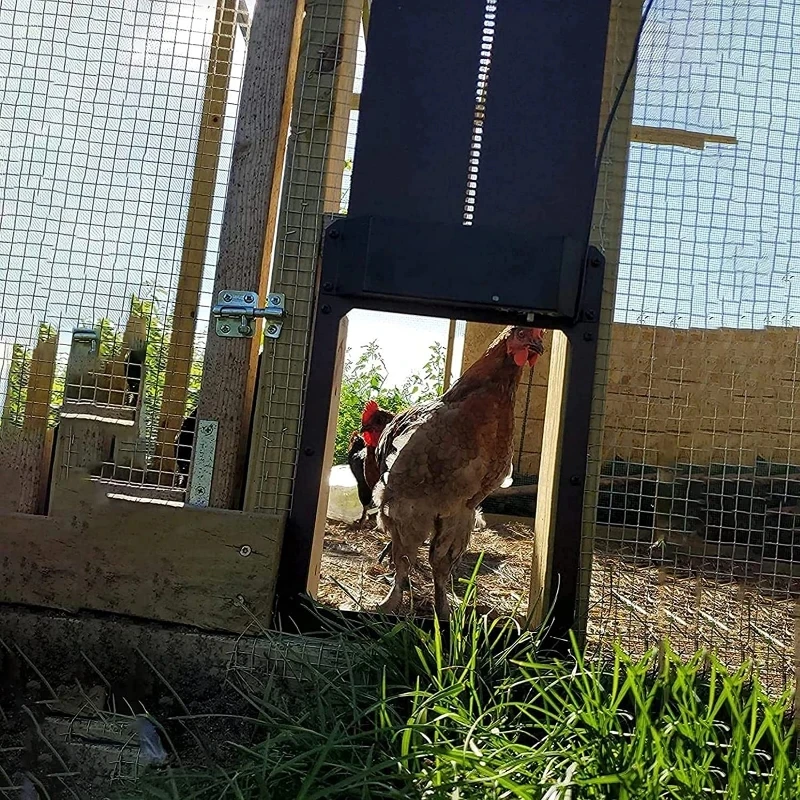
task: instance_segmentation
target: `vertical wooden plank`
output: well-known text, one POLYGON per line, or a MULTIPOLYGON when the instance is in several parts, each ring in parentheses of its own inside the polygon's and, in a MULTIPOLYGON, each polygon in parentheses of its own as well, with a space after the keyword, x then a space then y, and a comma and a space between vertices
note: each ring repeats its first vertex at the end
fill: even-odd
MULTIPOLYGON (((105 366, 111 375, 110 386, 110 404, 115 405, 124 405, 128 389, 128 384, 124 360, 127 352, 138 352, 144 357, 146 353, 148 333, 148 322, 132 303, 131 308, 122 337, 122 352, 105 366)), ((140 389, 136 405, 140 410, 143 398, 146 363, 142 365, 140 384, 140 389)))
POLYGON ((361 0, 330 0, 308 3, 302 37, 297 86, 283 195, 271 290, 287 294, 287 317, 280 339, 266 341, 261 362, 244 508, 281 513, 289 509, 299 444, 305 374, 316 292, 318 248, 324 214, 338 212, 345 156, 346 128, 349 119, 361 10, 361 0))
POLYGON ((547 580, 551 567, 553 539, 552 535, 557 503, 558 479, 560 468, 562 431, 564 423, 565 398, 569 361, 569 345, 566 335, 559 331, 554 331, 551 339, 550 364, 548 379, 546 408, 539 473, 529 601, 529 614, 533 625, 539 625, 553 598, 545 596, 547 580))
POLYGON ((184 416, 193 352, 197 313, 217 175, 235 41, 238 0, 217 0, 208 65, 196 155, 172 323, 159 424, 158 453, 162 458, 161 469, 168 472, 174 470, 173 441, 184 416))
MULTIPOLYGON (((602 422, 609 349, 613 319, 623 215, 624 195, 633 106, 634 74, 632 73, 617 112, 601 165, 595 202, 591 241, 605 251, 606 262, 596 370, 594 377, 588 467, 584 497, 582 564, 578 606, 579 629, 584 629, 587 611, 593 536, 601 461, 602 422)), ((560 455, 558 451, 563 420, 564 393, 568 367, 568 342, 564 335, 554 335, 552 344, 537 504, 536 529, 531 577, 530 608, 533 624, 548 610, 541 605, 553 599, 543 597, 554 543, 549 535, 557 494, 548 477, 555 475, 560 455)), ((612 0, 601 110, 599 140, 631 57, 642 10, 641 0, 612 0)))
MULTIPOLYGON (((274 240, 285 150, 294 89, 299 38, 305 5, 303 0, 259 0, 253 13, 227 197, 214 285, 214 300, 225 289, 253 290, 264 301, 274 240)), ((225 339, 217 337, 211 324, 207 340, 198 414, 201 419, 218 420, 219 428, 210 504, 219 507, 237 507, 240 500, 262 327, 259 321, 252 339, 225 339)))
POLYGON ((49 477, 49 459, 44 456, 52 451, 47 449, 50 402, 56 363, 57 333, 50 325, 41 325, 37 343, 32 353, 24 413, 21 443, 16 466, 20 478, 17 507, 17 511, 24 513, 35 513, 39 511, 42 485, 49 477))
POLYGON ((57 339, 57 332, 50 325, 42 325, 39 331, 38 342, 32 354, 24 414, 23 429, 40 433, 46 431, 50 409, 50 401, 55 370, 57 339))
POLYGON ((453 358, 455 342, 456 326, 457 320, 450 320, 449 325, 444 368, 443 385, 443 392, 449 390, 452 380, 453 358))

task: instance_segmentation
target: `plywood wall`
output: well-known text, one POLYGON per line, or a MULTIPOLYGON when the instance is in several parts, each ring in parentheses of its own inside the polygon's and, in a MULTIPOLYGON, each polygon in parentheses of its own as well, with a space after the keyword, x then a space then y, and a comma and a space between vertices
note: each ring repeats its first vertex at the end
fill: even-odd
MULTIPOLYGON (((726 329, 713 330, 695 329, 681 330, 614 323, 612 328, 610 361, 602 449, 603 461, 616 457, 670 467, 677 463, 707 464, 713 462, 752 464, 757 457, 784 463, 800 461, 800 328, 768 328, 762 331, 726 329)), ((528 374, 522 381, 516 407, 518 446, 517 472, 532 476, 538 472, 549 363, 546 355, 541 360, 528 388, 528 374)), ((499 326, 467 325, 463 366, 471 365, 500 330, 499 326)))

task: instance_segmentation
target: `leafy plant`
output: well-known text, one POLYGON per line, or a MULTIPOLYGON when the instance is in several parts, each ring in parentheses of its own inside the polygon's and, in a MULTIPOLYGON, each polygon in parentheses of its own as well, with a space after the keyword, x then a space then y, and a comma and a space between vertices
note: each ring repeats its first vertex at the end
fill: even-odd
POLYGON ((430 355, 420 372, 412 374, 400 388, 386 386, 388 371, 376 340, 362 347, 357 359, 348 358, 345 365, 341 390, 334 459, 336 464, 346 463, 350 435, 361 428, 361 414, 367 401, 374 398, 383 409, 397 413, 414 404, 435 398, 441 394, 444 380, 445 348, 437 342, 430 347, 430 355))
POLYGON ((16 426, 22 426, 32 355, 32 351, 21 344, 13 343, 4 404, 2 412, 2 422, 16 426))

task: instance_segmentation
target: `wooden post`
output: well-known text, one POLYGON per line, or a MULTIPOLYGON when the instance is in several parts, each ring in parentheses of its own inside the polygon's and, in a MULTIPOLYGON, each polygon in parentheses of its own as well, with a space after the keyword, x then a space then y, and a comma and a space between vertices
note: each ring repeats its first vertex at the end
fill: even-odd
POLYGON ((443 391, 447 391, 450 387, 452 380, 453 357, 457 320, 449 320, 448 335, 444 368, 443 385, 443 391))
POLYGON ((32 355, 25 406, 23 429, 29 431, 43 432, 47 427, 50 409, 50 401, 55 370, 55 366, 57 342, 57 332, 50 325, 42 325, 39 330, 38 341, 32 355))
POLYGON ((197 311, 208 239, 213 201, 218 172, 220 151, 234 50, 238 0, 217 0, 201 117, 199 137, 195 159, 188 213, 167 358, 166 375, 160 414, 157 453, 161 458, 161 471, 172 471, 174 467, 172 456, 173 441, 184 417, 193 353, 197 311))
MULTIPOLYGON (((591 241, 604 250, 606 261, 592 406, 588 464, 584 497, 582 563, 577 612, 578 628, 582 633, 585 628, 601 455, 603 412, 611 333, 614 312, 633 101, 634 77, 632 73, 616 115, 614 125, 605 150, 598 183, 591 241)), ((541 604, 551 602, 553 597, 544 597, 553 547, 558 545, 547 534, 557 495, 547 483, 546 475, 554 470, 558 463, 559 432, 563 429, 563 405, 565 384, 568 371, 568 343, 564 335, 554 335, 550 358, 547 402, 542 450, 537 508, 535 545, 531 579, 530 606, 532 622, 536 623, 547 610, 541 604)), ((612 0, 601 113, 601 132, 605 124, 632 54, 642 10, 642 0, 612 0)))
POLYGON ((21 445, 16 466, 20 479, 17 510, 24 513, 37 513, 40 509, 41 488, 49 473, 49 461, 46 457, 48 437, 48 423, 57 349, 57 332, 50 325, 41 325, 37 343, 32 353, 23 421, 21 445))
MULTIPOLYGON (((132 303, 122 340, 122 352, 105 366, 111 376, 110 387, 110 401, 112 405, 124 405, 128 387, 124 358, 126 352, 138 352, 144 356, 147 346, 148 322, 139 312, 132 303)), ((141 377, 139 386, 140 390, 136 405, 137 409, 141 408, 144 386, 146 363, 142 365, 141 377)))
MULTIPOLYGON (((285 149, 289 125, 304 4, 303 0, 259 0, 253 14, 231 170, 214 285, 214 302, 221 291, 229 289, 252 290, 263 301, 265 297, 275 231, 285 149)), ((198 411, 198 417, 219 422, 210 505, 220 507, 238 507, 240 500, 261 335, 261 323, 255 325, 255 335, 247 340, 216 337, 212 320, 207 340, 198 411)))
POLYGON ((281 209, 271 291, 287 294, 287 316, 280 339, 266 341, 262 356, 244 508, 281 513, 289 508, 299 444, 306 364, 316 296, 317 261, 324 214, 339 212, 343 169, 361 12, 361 0, 328 0, 308 5, 302 38, 299 74, 287 160, 286 178, 281 209))

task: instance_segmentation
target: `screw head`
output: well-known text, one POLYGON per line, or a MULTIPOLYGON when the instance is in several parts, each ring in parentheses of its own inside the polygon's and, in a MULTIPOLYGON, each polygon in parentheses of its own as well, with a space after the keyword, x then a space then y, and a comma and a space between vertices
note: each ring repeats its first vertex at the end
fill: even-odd
POLYGON ((271 295, 270 298, 270 304, 273 305, 280 305, 281 301, 281 298, 277 295, 271 295))
POLYGON ((602 263, 602 259, 598 256, 594 256, 590 261, 591 266, 596 268, 600 266, 602 263))
POLYGON ((328 235, 330 239, 334 239, 335 240, 339 238, 340 238, 340 233, 337 229, 334 229, 330 230, 328 235))
POLYGON ((271 324, 267 326, 267 331, 269 335, 274 335, 277 333, 278 329, 276 325, 275 324, 271 324))
POLYGON ((244 557, 248 557, 252 552, 252 548, 248 545, 245 544, 240 547, 238 552, 240 556, 244 557))
POLYGON ((330 282, 327 282, 323 283, 323 289, 326 291, 331 291, 333 288, 333 284, 330 282))
POLYGON ((581 482, 580 476, 576 475, 572 475, 569 480, 571 486, 579 486, 581 482))
POLYGON ((596 314, 594 310, 587 310, 585 314, 586 319, 589 321, 594 321, 596 317, 596 314))
POLYGON ((223 296, 223 300, 226 302, 230 302, 232 298, 232 295, 229 293, 225 293, 223 296))
POLYGON ((313 448, 309 447, 305 448, 304 453, 307 456, 313 456, 315 452, 313 448))
POLYGON ((492 297, 492 301, 495 302, 499 302, 500 299, 498 295, 493 295, 492 297))
POLYGON ((583 340, 587 342, 593 341, 594 337, 592 333, 587 331, 583 335, 583 340))
POLYGON ((248 294, 243 297, 244 302, 247 303, 252 303, 254 299, 253 296, 248 294))
POLYGON ((224 333, 229 333, 231 329, 229 325, 226 324, 221 326, 220 330, 224 333))
POLYGON ((321 311, 324 314, 330 314, 332 309, 331 310, 331 306, 326 304, 322 306, 321 311))

